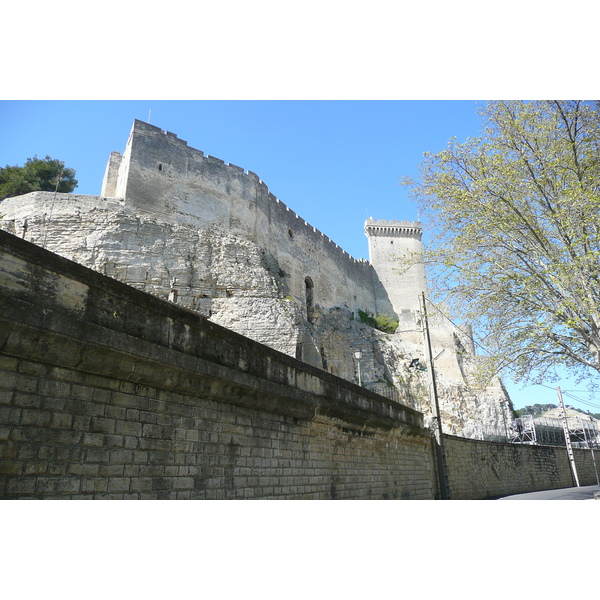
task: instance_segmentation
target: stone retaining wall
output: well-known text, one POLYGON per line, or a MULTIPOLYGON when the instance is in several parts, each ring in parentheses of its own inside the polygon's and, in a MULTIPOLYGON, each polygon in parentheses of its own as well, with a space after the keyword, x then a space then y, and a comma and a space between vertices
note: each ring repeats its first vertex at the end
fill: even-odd
MULTIPOLYGON (((548 489, 556 489, 574 486, 566 447, 513 444, 473 440, 451 436, 445 436, 445 444, 452 500, 470 499, 485 499, 548 489)), ((593 485, 597 483, 591 451, 584 449, 574 449, 575 461, 580 485, 593 485)))
POLYGON ((256 498, 330 499, 339 498, 434 498, 436 483, 430 438, 419 413, 223 328, 191 312, 123 284, 42 249, 5 232, 0 234, 0 498, 164 498, 201 499, 256 498))

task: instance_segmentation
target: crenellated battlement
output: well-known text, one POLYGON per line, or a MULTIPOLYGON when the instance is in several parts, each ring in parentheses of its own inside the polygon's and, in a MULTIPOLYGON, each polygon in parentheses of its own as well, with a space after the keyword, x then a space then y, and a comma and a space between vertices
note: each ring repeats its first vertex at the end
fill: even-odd
POLYGON ((419 221, 409 221, 405 220, 401 221, 393 220, 377 220, 370 218, 365 222, 364 231, 366 236, 408 237, 414 237, 420 240, 423 232, 422 226, 419 221))
MULTIPOLYGON (((369 264, 366 260, 353 257, 325 234, 302 218, 271 192, 265 182, 254 172, 205 153, 190 146, 187 141, 181 139, 175 134, 139 120, 135 120, 128 145, 134 145, 136 138, 146 137, 156 141, 160 150, 162 162, 156 163, 161 165, 168 164, 178 151, 183 151, 186 157, 185 166, 178 169, 182 178, 189 182, 195 172, 201 172, 209 168, 213 178, 241 183, 241 188, 251 190, 254 185, 253 193, 246 196, 246 204, 256 204, 260 198, 264 206, 263 211, 272 218, 281 215, 286 226, 292 229, 292 235, 314 236, 314 242, 326 245, 330 252, 336 253, 343 259, 359 265, 369 264), (212 169, 220 169, 215 173, 212 169)), ((244 198, 235 198, 232 202, 240 203, 244 198)), ((110 158, 115 163, 115 158, 113 153, 110 158)), ((157 211, 163 214, 163 210, 157 207, 157 211)), ((127 194, 132 190, 130 185, 127 194)))
POLYGON ((228 234, 246 239, 256 244, 279 264, 278 273, 285 273, 285 284, 290 294, 301 302, 306 293, 306 279, 314 283, 314 303, 324 306, 345 306, 390 314, 394 311, 385 291, 376 280, 372 266, 368 260, 354 258, 334 241, 299 215, 271 192, 266 184, 256 173, 196 149, 174 134, 136 119, 123 154, 111 153, 101 195, 121 198, 131 211, 168 223, 197 227, 199 231, 217 227, 228 234))
MULTIPOLYGON (((162 129, 154 125, 135 119, 132 131, 132 134, 137 133, 142 133, 149 136, 153 136, 159 138, 164 137, 172 144, 176 145, 182 148, 189 148, 187 141, 180 138, 174 133, 162 129)), ((204 154, 200 151, 196 150, 196 152, 200 152, 204 154)))
POLYGON ((419 309, 418 299, 420 294, 427 291, 427 286, 423 263, 418 261, 404 271, 400 286, 398 275, 399 262, 403 257, 420 255, 422 251, 421 243, 423 230, 420 221, 377 220, 370 218, 365 222, 364 231, 369 243, 369 258, 397 313, 407 310, 415 311, 419 309))

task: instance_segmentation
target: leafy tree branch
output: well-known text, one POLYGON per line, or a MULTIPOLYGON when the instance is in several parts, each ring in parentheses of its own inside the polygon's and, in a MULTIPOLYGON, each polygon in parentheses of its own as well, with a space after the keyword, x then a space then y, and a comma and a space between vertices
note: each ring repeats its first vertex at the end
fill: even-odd
POLYGON ((442 152, 425 154, 419 182, 404 180, 413 198, 417 200, 432 237, 423 256, 435 291, 459 314, 472 321, 498 365, 509 365, 517 379, 529 380, 534 372, 540 377, 551 376, 556 366, 564 366, 582 376, 600 371, 600 115, 592 103, 580 101, 490 102, 479 110, 484 122, 481 136, 458 143, 454 138, 442 152))

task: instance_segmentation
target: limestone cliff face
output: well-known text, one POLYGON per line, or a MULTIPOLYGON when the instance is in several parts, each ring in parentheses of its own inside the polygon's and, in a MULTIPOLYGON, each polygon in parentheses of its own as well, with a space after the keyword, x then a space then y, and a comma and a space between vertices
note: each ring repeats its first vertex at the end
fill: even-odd
POLYGON ((8 199, 3 205, 3 228, 22 235, 26 220, 26 239, 81 264, 166 300, 173 289, 177 290, 177 303, 210 318, 220 324, 293 356, 296 350, 300 316, 295 303, 286 301, 286 285, 275 261, 254 243, 227 233, 216 224, 203 229, 164 221, 145 215, 136 215, 116 201, 110 200, 92 207, 88 197, 60 197, 53 203, 53 194, 32 193, 19 199, 8 199))

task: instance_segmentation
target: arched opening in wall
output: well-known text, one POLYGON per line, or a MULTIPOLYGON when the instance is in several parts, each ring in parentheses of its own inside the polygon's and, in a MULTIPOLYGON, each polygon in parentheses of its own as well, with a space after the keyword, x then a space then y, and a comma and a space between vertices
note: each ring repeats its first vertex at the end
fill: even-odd
POLYGON ((305 280, 306 296, 306 300, 307 318, 309 322, 312 322, 312 318, 314 297, 314 286, 313 282, 310 277, 306 277, 305 280))

